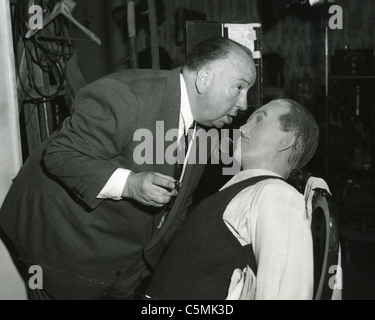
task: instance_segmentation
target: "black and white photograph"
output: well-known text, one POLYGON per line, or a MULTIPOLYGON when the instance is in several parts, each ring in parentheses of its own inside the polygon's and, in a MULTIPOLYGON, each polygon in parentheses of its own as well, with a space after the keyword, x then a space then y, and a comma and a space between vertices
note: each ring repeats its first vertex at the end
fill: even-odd
POLYGON ((46 300, 127 301, 136 316, 187 317, 191 315, 239 316, 243 305, 240 300, 294 301, 299 300, 375 300, 375 30, 375 0, 0 0, 0 216, 0 300, 46 300))

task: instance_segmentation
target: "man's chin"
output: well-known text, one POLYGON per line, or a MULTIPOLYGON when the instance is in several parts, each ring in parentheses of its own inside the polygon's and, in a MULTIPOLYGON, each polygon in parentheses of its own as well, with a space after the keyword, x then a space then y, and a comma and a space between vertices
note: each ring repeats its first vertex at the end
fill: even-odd
POLYGON ((219 129, 223 128, 226 124, 225 122, 221 121, 216 121, 218 122, 214 121, 216 122, 212 122, 212 126, 213 126, 218 129, 219 129))
POLYGON ((219 129, 223 128, 225 124, 223 123, 217 123, 219 124, 215 124, 214 127, 218 129, 219 129))

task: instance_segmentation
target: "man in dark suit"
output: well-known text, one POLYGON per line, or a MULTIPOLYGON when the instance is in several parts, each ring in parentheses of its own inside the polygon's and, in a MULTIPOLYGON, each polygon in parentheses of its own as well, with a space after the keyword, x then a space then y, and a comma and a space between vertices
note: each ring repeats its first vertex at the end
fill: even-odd
MULTIPOLYGON (((159 134, 158 124, 163 123, 165 133, 172 128, 184 132, 195 122, 203 126, 220 128, 231 123, 239 110, 247 110, 247 91, 255 83, 256 73, 250 50, 228 39, 214 37, 199 44, 192 50, 183 68, 170 71, 126 70, 105 77, 83 88, 76 98, 72 115, 64 121, 62 128, 31 155, 19 173, 10 190, 0 213, 0 226, 16 249, 18 258, 28 266, 39 265, 43 271, 43 291, 30 290, 31 298, 74 299, 101 299, 106 298, 137 299, 144 281, 152 272, 169 240, 184 219, 189 206, 192 202, 192 195, 204 170, 205 164, 187 165, 180 190, 175 189, 175 165, 157 158, 156 154, 160 147, 156 138, 152 146, 152 161, 142 162, 136 154, 137 147, 141 143, 136 138, 138 132, 150 132, 154 138, 159 134), (167 206, 173 197, 173 206, 167 206)), ((164 151, 170 146, 165 142, 164 151)))

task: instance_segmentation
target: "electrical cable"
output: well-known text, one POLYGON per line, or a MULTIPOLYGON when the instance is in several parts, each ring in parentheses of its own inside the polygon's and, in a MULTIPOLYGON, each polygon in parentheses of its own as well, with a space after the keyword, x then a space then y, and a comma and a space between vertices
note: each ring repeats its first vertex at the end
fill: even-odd
MULTIPOLYGON (((61 39, 42 39, 38 34, 28 39, 25 36, 29 29, 29 20, 32 14, 29 14, 29 8, 33 5, 38 5, 43 8, 43 15, 46 16, 50 14, 55 6, 61 0, 18 0, 14 9, 13 22, 13 30, 14 48, 16 64, 16 69, 19 85, 26 98, 21 103, 20 117, 24 114, 23 109, 27 103, 34 105, 25 121, 24 129, 27 127, 38 105, 53 101, 63 91, 66 80, 67 70, 67 61, 72 57, 75 49, 73 43, 69 38, 67 23, 66 18, 61 15, 55 18, 44 30, 38 32, 58 37, 61 39), (36 84, 36 73, 39 69, 42 73, 39 77, 47 77, 56 81, 56 89, 53 93, 48 92, 50 88, 44 90, 36 84), (28 79, 23 79, 21 75, 21 64, 23 61, 26 69, 25 73, 28 79), (22 47, 18 44, 22 41, 22 47)), ((25 136, 26 132, 21 132, 21 136, 25 136)))
MULTIPOLYGON (((74 46, 68 35, 66 19, 61 15, 55 18, 48 30, 52 35, 64 39, 45 40, 36 35, 28 39, 24 38, 29 28, 28 24, 30 16, 29 11, 30 6, 35 5, 40 5, 44 10, 45 15, 50 14, 58 1, 56 0, 32 0, 26 1, 22 0, 18 0, 16 4, 14 16, 14 35, 15 43, 18 43, 18 39, 22 40, 26 63, 29 86, 37 93, 38 97, 33 96, 27 91, 23 82, 25 80, 20 77, 20 65, 21 61, 18 61, 17 70, 21 87, 23 91, 28 98, 28 103, 32 103, 36 104, 48 102, 57 97, 64 88, 64 84, 66 79, 66 62, 70 59, 74 52, 74 46), (53 74, 57 83, 55 92, 51 93, 45 92, 36 85, 35 69, 37 67, 49 77, 53 74)), ((15 47, 16 57, 19 57, 18 47, 15 47)), ((46 32, 44 29, 39 32, 46 32)))

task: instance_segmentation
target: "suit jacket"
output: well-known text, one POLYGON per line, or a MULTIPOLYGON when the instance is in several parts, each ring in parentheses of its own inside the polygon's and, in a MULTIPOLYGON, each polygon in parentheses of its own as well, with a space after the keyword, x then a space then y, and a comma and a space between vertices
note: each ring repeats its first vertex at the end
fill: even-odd
POLYGON ((140 128, 148 129, 155 137, 157 121, 164 121, 165 132, 173 128, 178 128, 180 107, 180 69, 169 71, 133 70, 122 71, 105 77, 83 88, 76 97, 73 114, 63 122, 62 127, 35 152, 29 158, 19 173, 3 205, 0 216, 0 225, 13 243, 22 259, 28 265, 42 265, 44 289, 57 299, 89 299, 101 297, 115 288, 124 299, 136 292, 141 280, 151 272, 164 250, 165 245, 183 220, 192 201, 191 195, 196 187, 204 169, 204 165, 188 165, 182 187, 162 228, 156 230, 164 209, 143 206, 135 201, 124 199, 119 201, 96 198, 116 168, 126 168, 136 172, 153 171, 173 176, 175 166, 167 163, 156 164, 156 143, 154 139, 153 164, 136 164, 133 159, 133 151, 141 143, 133 140, 134 132, 140 128))

